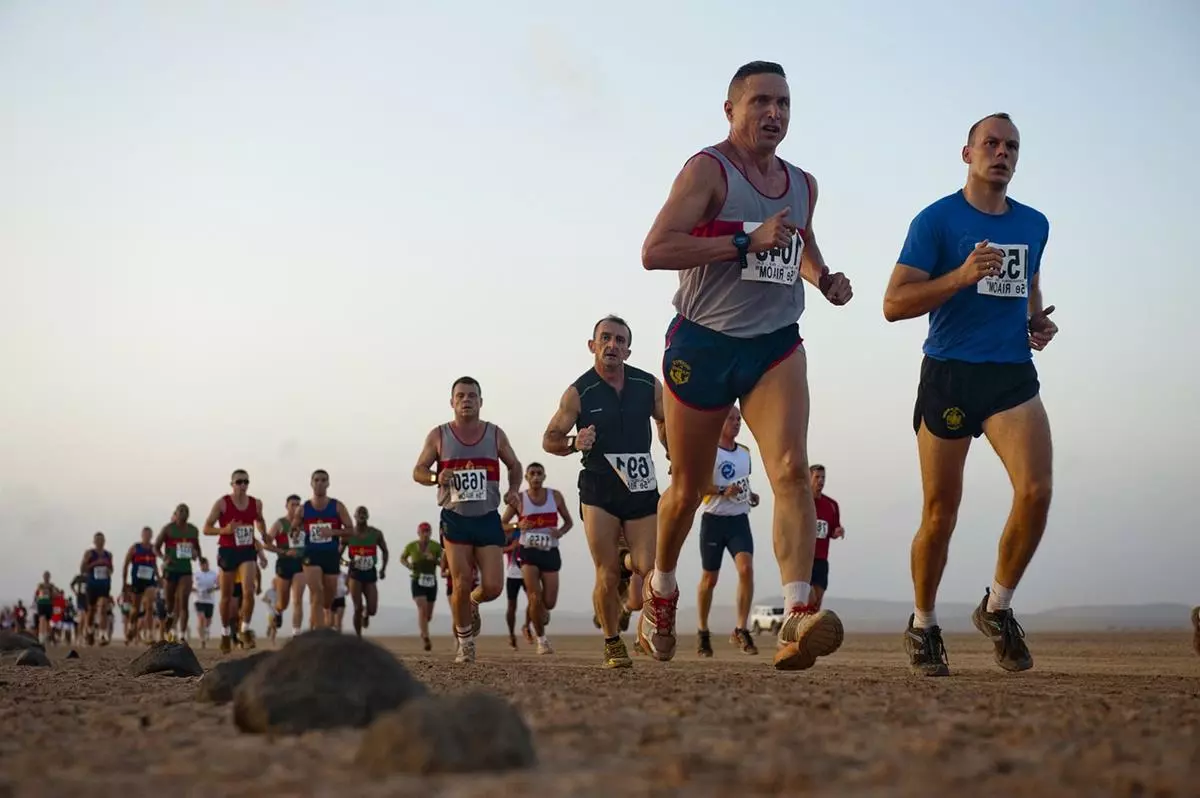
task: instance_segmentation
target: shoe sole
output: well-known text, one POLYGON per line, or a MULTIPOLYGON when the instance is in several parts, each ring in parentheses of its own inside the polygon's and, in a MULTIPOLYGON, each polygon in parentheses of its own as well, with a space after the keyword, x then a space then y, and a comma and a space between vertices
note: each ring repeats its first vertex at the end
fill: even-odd
POLYGON ((628 668, 632 668, 633 664, 632 660, 628 658, 618 660, 606 660, 603 666, 607 669, 628 668))
POLYGON ((804 670, 813 667, 818 657, 830 655, 839 649, 844 639, 844 629, 839 617, 830 611, 822 610, 817 613, 816 619, 798 642, 784 644, 774 654, 774 667, 778 670, 804 670))

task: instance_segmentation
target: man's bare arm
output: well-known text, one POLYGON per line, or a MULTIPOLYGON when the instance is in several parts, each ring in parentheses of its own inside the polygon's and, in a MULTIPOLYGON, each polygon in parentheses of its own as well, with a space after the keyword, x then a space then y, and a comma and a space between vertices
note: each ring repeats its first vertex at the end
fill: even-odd
POLYGON ((883 301, 885 319, 890 322, 916 318, 937 309, 964 287, 960 271, 956 269, 934 279, 930 279, 930 273, 920 269, 897 263, 890 278, 883 301))
POLYGON ((414 481, 419 484, 431 487, 437 485, 437 474, 433 467, 439 458, 440 432, 436 427, 428 433, 424 442, 416 464, 412 472, 414 481))
POLYGON ((809 283, 823 290, 822 281, 829 273, 829 269, 823 257, 814 232, 811 221, 818 199, 818 187, 816 177, 807 172, 811 188, 809 218, 806 222, 807 226, 804 235, 804 245, 800 268, 800 274, 809 283))
POLYGON ((568 507, 560 491, 556 489, 552 489, 559 515, 563 521, 562 525, 558 531, 558 537, 562 537, 573 528, 574 522, 568 507))
POLYGON ((224 510, 224 498, 222 497, 214 503, 206 520, 203 527, 203 534, 209 536, 220 535, 225 532, 219 527, 215 526, 224 510))
POLYGON ((668 450, 667 433, 665 418, 663 390, 664 390, 662 383, 655 377, 655 394, 654 407, 652 416, 656 425, 659 440, 665 451, 668 450))
POLYGON ((642 250, 642 260, 645 270, 685 270, 716 261, 730 261, 738 258, 738 252, 732 241, 732 236, 712 237, 694 236, 692 231, 712 218, 725 189, 724 177, 721 165, 712 156, 699 154, 687 162, 674 180, 669 195, 647 234, 642 250))
POLYGON ((561 456, 567 456, 576 451, 574 447, 567 439, 567 435, 578 419, 581 409, 580 397, 574 385, 568 387, 561 397, 559 406, 544 433, 542 444, 545 452, 561 456))
POLYGON ((504 464, 507 470, 509 489, 513 491, 519 491, 523 480, 523 474, 522 465, 516 455, 507 434, 501 429, 497 427, 497 445, 499 458, 504 464))

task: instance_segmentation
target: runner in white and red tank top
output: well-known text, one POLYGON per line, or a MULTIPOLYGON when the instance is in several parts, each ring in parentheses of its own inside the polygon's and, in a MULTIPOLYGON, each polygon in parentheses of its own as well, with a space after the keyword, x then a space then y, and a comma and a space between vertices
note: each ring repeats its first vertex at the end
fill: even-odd
POLYGON ((562 564, 559 541, 573 526, 573 520, 559 490, 544 487, 545 469, 540 463, 531 462, 526 469, 525 476, 528 488, 520 493, 521 507, 519 513, 511 507, 506 509, 502 520, 507 524, 516 514, 520 532, 519 547, 519 559, 529 603, 529 613, 537 640, 538 654, 551 654, 553 650, 545 634, 545 627, 549 622, 550 612, 556 605, 559 587, 559 573, 562 564))
POLYGON ((813 176, 778 157, 776 150, 788 131, 792 98, 783 68, 778 64, 758 61, 741 66, 731 80, 723 110, 730 124, 728 139, 695 155, 684 165, 645 240, 642 252, 644 268, 678 272, 680 285, 673 301, 678 312, 670 326, 662 364, 666 387, 666 432, 673 476, 659 503, 656 564, 645 584, 639 638, 657 660, 670 660, 675 654, 678 592, 674 569, 712 475, 719 440, 728 410, 736 400, 757 444, 769 482, 776 487, 773 536, 788 614, 781 628, 774 667, 784 670, 806 669, 841 646, 843 631, 834 613, 812 608, 809 597, 816 524, 807 471, 808 386, 806 358, 797 325, 804 308, 804 280, 814 285, 834 305, 844 305, 853 295, 844 274, 830 274, 811 228, 818 188, 813 176))

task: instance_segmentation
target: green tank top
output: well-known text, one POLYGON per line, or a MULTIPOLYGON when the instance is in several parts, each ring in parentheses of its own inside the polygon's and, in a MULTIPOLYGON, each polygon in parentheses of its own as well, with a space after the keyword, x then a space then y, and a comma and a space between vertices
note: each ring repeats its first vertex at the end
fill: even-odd
POLYGON ((421 575, 434 575, 438 572, 442 550, 439 544, 432 540, 428 541, 424 552, 421 551, 419 540, 407 544, 404 553, 412 565, 412 579, 418 581, 421 575))
POLYGON ((192 573, 192 561, 197 557, 197 542, 199 538, 198 529, 190 523, 182 528, 173 523, 165 527, 164 556, 164 570, 168 573, 192 573))

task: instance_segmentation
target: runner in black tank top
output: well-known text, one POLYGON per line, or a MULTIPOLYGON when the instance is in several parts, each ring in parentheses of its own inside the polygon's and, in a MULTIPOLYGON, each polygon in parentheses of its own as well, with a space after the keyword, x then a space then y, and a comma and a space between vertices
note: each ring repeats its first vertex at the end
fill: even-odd
POLYGON ((654 557, 658 499, 657 468, 651 453, 651 418, 658 426, 660 442, 664 436, 661 382, 647 372, 626 364, 633 336, 627 322, 613 315, 597 322, 588 345, 594 357, 593 366, 565 391, 543 437, 544 451, 564 457, 582 451, 579 484, 581 517, 597 571, 597 593, 602 610, 599 619, 605 638, 605 667, 629 667, 633 664, 619 633, 628 627, 630 615, 642 608, 641 576, 651 569, 654 557), (624 607, 619 596, 621 578, 620 541, 622 534, 630 547, 635 575, 624 607))

